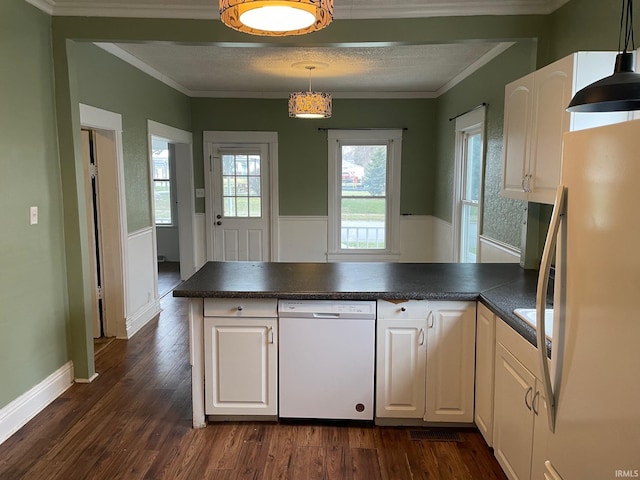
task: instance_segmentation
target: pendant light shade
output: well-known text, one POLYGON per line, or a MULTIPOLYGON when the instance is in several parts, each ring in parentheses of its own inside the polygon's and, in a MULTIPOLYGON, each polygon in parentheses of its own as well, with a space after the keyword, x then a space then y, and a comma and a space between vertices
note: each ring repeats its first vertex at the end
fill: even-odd
POLYGON ((322 92, 294 92, 289 95, 289 116, 297 118, 330 118, 332 114, 332 98, 330 94, 322 92))
POLYGON ((332 98, 331 94, 323 92, 313 92, 311 86, 311 73, 316 67, 312 65, 303 67, 309 71, 309 90, 306 92, 294 92, 289 95, 288 109, 289 113, 289 117, 296 118, 306 118, 310 119, 325 118, 330 118, 332 114, 332 98))
POLYGON ((330 24, 333 18, 333 0, 219 0, 220 14, 221 21, 230 28, 246 33, 257 35, 272 36, 303 35, 322 29, 330 24))
POLYGON ((617 56, 613 74, 591 84, 577 92, 566 109, 571 112, 603 112, 640 110, 640 74, 634 71, 634 61, 633 54, 627 51, 630 44, 632 49, 635 49, 633 27, 633 0, 623 0, 620 27, 618 55, 617 56), (620 49, 623 32, 624 30, 624 49, 620 49))
POLYGON ((571 112, 604 112, 640 110, 640 73, 634 72, 634 64, 633 53, 619 53, 616 58, 615 70, 612 75, 599 80, 577 92, 566 109, 571 112))

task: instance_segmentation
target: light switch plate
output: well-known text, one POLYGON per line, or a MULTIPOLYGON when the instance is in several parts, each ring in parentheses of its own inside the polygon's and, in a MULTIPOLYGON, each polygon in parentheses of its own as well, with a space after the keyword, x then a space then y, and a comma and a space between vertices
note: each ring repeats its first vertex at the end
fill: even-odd
POLYGON ((204 198, 205 196, 205 189, 201 188, 198 188, 195 190, 196 194, 196 198, 204 198))
POLYGON ((36 206, 31 206, 30 209, 30 225, 34 225, 38 224, 38 207, 36 206))

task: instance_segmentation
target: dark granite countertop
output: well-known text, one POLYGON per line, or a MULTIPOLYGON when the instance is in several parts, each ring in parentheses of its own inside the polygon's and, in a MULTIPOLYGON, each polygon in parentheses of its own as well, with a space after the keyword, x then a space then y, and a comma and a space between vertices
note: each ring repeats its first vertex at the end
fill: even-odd
POLYGON ((197 273, 174 289, 173 295, 177 297, 230 298, 331 299, 360 300, 391 299, 413 299, 481 301, 532 344, 536 346, 536 331, 513 314, 514 308, 531 308, 535 306, 537 272, 523 269, 517 264, 406 263, 306 263, 236 262, 208 262, 197 273))

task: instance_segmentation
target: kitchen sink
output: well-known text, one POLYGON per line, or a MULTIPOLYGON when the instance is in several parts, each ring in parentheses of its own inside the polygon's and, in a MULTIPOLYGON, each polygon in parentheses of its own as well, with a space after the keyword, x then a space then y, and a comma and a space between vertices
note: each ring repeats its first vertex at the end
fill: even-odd
MULTIPOLYGON (((529 324, 535 329, 537 327, 536 316, 536 309, 528 309, 520 308, 514 310, 514 314, 529 324)), ((552 308, 548 308, 550 309, 545 309, 545 334, 548 339, 552 339, 553 333, 553 320, 554 312, 552 308)))

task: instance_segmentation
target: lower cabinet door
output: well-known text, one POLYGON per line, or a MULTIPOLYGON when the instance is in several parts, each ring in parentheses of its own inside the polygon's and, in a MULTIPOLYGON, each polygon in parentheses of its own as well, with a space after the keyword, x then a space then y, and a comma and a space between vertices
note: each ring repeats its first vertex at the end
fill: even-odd
POLYGON ((534 429, 533 398, 535 394, 536 381, 535 376, 518 361, 501 343, 496 343, 496 350, 494 416, 494 431, 493 444, 495 456, 510 480, 529 480, 531 476, 531 467, 534 429))
POLYGON ((428 303, 431 309, 427 322, 426 404, 426 414, 423 420, 431 422, 444 422, 469 423, 473 422, 474 404, 474 375, 475 353, 476 302, 441 301, 428 303))
POLYGON ((210 415, 277 415, 277 318, 224 318, 210 317, 204 319, 205 361, 205 414, 210 415))
POLYGON ((424 319, 377 319, 376 384, 376 417, 385 418, 422 418, 425 410, 426 323, 424 319))

